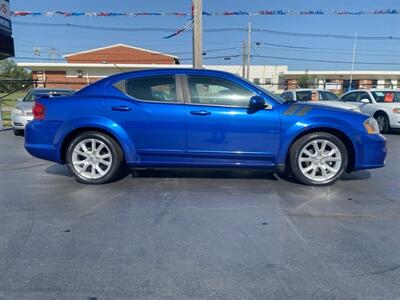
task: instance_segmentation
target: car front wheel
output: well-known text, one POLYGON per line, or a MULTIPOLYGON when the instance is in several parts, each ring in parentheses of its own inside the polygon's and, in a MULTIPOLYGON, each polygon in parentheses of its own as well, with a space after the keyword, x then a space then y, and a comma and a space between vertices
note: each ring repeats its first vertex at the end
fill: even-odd
POLYGON ((346 147, 339 138, 331 134, 323 132, 316 132, 304 136, 297 140, 290 148, 290 162, 293 175, 302 183, 309 185, 326 185, 331 184, 340 178, 346 169, 348 162, 348 155, 346 147))
POLYGON ((388 132, 390 128, 389 124, 389 120, 386 114, 384 113, 378 113, 374 116, 377 122, 379 127, 380 133, 386 133, 388 132))
POLYGON ((105 134, 98 132, 83 132, 72 140, 67 149, 66 157, 68 166, 71 171, 79 182, 90 184, 100 184, 112 181, 118 176, 121 170, 123 162, 123 154, 121 149, 114 139, 105 134))

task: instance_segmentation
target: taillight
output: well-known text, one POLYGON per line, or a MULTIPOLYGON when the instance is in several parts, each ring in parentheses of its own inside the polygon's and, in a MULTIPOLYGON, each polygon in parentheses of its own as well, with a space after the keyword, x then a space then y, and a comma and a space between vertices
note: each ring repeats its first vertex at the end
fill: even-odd
POLYGON ((45 116, 45 106, 37 102, 35 102, 35 103, 32 110, 33 115, 35 120, 43 120, 45 116))

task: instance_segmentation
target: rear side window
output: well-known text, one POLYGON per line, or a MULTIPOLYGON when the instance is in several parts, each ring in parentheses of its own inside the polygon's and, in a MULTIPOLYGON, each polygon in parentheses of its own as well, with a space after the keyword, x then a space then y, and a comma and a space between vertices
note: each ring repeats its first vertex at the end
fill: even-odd
POLYGON ((114 88, 115 87, 124 93, 136 99, 144 101, 167 102, 178 102, 176 91, 176 87, 175 76, 171 76, 155 76, 139 78, 129 79, 124 80, 114 84, 114 88))

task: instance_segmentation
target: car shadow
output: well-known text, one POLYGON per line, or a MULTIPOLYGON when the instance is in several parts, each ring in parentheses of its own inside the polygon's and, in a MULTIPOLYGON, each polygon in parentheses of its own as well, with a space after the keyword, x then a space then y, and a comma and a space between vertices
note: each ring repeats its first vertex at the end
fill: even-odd
MULTIPOLYGON (((240 179, 259 180, 261 179, 274 181, 283 180, 295 184, 300 184, 293 176, 289 176, 278 174, 271 170, 245 169, 199 169, 195 168, 173 169, 154 169, 150 168, 148 169, 133 169, 118 178, 116 181, 122 180, 127 177, 136 178, 191 178, 214 179, 240 179)), ((49 174, 67 177, 73 177, 66 165, 51 164, 45 171, 49 174)), ((349 181, 364 180, 370 178, 371 176, 370 172, 366 171, 359 171, 349 174, 345 173, 341 181, 349 181)))
POLYGON ((209 179, 207 178, 216 179, 264 179, 276 181, 277 179, 274 175, 274 171, 264 170, 242 169, 195 169, 188 169, 145 169, 131 170, 131 176, 138 178, 200 178, 209 179))
POLYGON ((361 170, 362 171, 353 172, 349 174, 350 173, 345 173, 341 180, 344 181, 352 181, 369 179, 371 176, 371 175, 369 171, 361 170))
POLYGON ((69 177, 73 177, 73 176, 68 169, 69 168, 65 165, 53 164, 51 165, 45 169, 45 172, 49 174, 62 176, 69 177))

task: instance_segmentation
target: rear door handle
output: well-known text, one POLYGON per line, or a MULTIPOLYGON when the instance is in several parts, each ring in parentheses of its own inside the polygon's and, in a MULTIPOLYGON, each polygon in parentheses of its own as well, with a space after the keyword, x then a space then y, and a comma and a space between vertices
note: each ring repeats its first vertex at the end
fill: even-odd
POLYGON ((131 109, 131 107, 127 106, 112 106, 111 109, 115 111, 130 111, 131 109))
POLYGON ((192 111, 190 112, 193 116, 194 115, 206 116, 211 114, 211 112, 204 110, 200 110, 198 111, 192 111))

